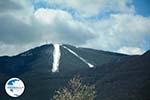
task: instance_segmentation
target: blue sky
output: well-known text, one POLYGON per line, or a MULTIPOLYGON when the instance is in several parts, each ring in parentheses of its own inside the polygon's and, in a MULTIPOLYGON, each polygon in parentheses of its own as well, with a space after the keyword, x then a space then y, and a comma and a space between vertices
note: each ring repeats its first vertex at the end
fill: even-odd
MULTIPOLYGON (((31 1, 33 5, 35 11, 41 8, 54 9, 58 9, 66 11, 72 15, 74 18, 76 13, 77 15, 78 13, 76 10, 76 9, 69 7, 68 7, 64 5, 53 4, 49 4, 48 2, 42 0, 38 2, 36 2, 33 0, 31 1)), ((135 14, 140 15, 147 17, 149 17, 150 15, 150 1, 148 0, 133 0, 132 2, 127 4, 127 6, 134 6, 135 10, 135 14)), ((100 20, 100 19, 109 17, 110 14, 115 13, 120 13, 122 12, 113 11, 113 10, 108 12, 106 11, 102 12, 95 15, 92 15, 90 16, 84 18, 88 20, 90 19, 93 20, 100 20)))
POLYGON ((139 14, 143 16, 148 17, 150 16, 150 0, 134 0, 133 5, 135 6, 136 14, 139 14))
POLYGON ((14 55, 27 50, 34 47, 44 44, 48 42, 53 43, 69 44, 78 46, 104 50, 128 54, 141 54, 150 49, 150 4, 150 0, 88 0, 29 0, 24 1, 13 0, 7 0, 3 1, 0 1, 0 12, 1 10, 0 19, 1 24, 0 29, 0 55, 14 55))

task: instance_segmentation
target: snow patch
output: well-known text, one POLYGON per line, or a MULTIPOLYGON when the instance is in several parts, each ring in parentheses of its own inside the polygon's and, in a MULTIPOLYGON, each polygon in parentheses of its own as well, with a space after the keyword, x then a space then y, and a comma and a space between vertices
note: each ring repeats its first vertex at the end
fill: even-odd
POLYGON ((73 51, 65 46, 62 46, 69 51, 69 52, 73 54, 85 63, 91 68, 93 68, 95 66, 93 65, 88 62, 83 58, 73 51))
POLYGON ((53 44, 54 48, 53 55, 53 65, 52 72, 58 72, 59 68, 58 69, 59 65, 60 57, 61 57, 60 44, 53 44))

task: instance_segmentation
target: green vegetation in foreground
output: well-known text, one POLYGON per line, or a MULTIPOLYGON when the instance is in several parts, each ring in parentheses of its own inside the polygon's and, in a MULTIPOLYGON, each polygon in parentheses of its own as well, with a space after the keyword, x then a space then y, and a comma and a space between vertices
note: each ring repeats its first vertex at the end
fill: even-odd
POLYGON ((62 88, 55 92, 57 93, 54 95, 52 100, 93 100, 95 98, 96 90, 95 92, 95 87, 94 85, 90 85, 84 84, 83 83, 79 75, 77 75, 72 79, 70 80, 67 87, 62 88))

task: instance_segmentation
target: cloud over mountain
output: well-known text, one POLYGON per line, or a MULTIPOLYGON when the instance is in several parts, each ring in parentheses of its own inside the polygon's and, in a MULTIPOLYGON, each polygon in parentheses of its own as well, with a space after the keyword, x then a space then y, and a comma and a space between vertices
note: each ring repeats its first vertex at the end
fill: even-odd
POLYGON ((132 0, 123 0, 116 2, 117 1, 99 0, 90 1, 84 0, 80 1, 68 0, 70 1, 58 0, 53 1, 45 0, 35 0, 37 1, 31 0, 24 1, 8 0, 0 1, 0 6, 1 4, 0 11, 1 11, 0 18, 1 25, 0 26, 0 44, 2 45, 0 48, 0 55, 13 55, 30 48, 35 46, 40 45, 46 42, 63 43, 67 43, 75 45, 89 47, 106 50, 113 51, 119 51, 120 48, 127 47, 131 47, 138 48, 144 51, 150 48, 150 45, 148 45, 150 42, 150 23, 150 17, 146 17, 142 15, 137 14, 136 8, 132 0))

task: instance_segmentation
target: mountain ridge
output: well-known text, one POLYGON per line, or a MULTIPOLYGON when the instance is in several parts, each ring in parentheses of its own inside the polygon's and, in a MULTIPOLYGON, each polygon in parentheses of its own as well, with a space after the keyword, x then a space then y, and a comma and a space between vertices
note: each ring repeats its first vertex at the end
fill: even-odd
MULTIPOLYGON (((79 60, 82 60, 80 61, 76 61, 81 63, 82 62, 88 65, 88 64, 92 66, 94 66, 88 62, 91 62, 94 64, 98 64, 99 65, 104 64, 103 62, 107 63, 109 62, 105 61, 105 58, 109 60, 113 59, 111 58, 111 59, 106 56, 109 55, 110 57, 118 57, 122 56, 126 57, 127 55, 117 53, 113 53, 105 51, 92 49, 82 48, 81 47, 77 48, 73 46, 69 45, 60 45, 60 51, 61 51, 67 54, 68 53, 70 52, 71 53, 70 51, 68 52, 67 48, 71 50, 73 50, 74 53, 70 54, 73 56, 77 56, 73 58, 75 58, 79 60), (101 64, 99 61, 100 60, 96 60, 95 56, 98 56, 103 60, 101 64), (80 57, 82 58, 76 57, 80 55, 81 55, 80 57), (92 56, 94 55, 95 57, 92 56), (88 58, 87 56, 88 54, 88 58), (77 54, 74 54, 75 53, 77 54), (84 59, 85 58, 87 59, 84 59)), ((9 63, 12 64, 13 64, 14 61, 14 65, 15 67, 15 62, 18 62, 17 66, 21 66, 23 65, 27 69, 26 64, 30 64, 29 63, 34 61, 36 57, 36 59, 37 59, 41 57, 41 56, 45 56, 46 58, 44 59, 49 59, 51 64, 55 61, 52 60, 54 60, 53 53, 55 52, 53 52, 55 48, 54 47, 55 44, 46 44, 48 45, 43 45, 29 50, 14 56, 9 57, 9 56, 0 57, 0 62, 4 62, 3 61, 3 58, 7 60, 4 61, 5 62, 7 63, 5 65, 9 67, 10 66, 9 63), (50 55, 50 59, 49 57, 50 55), (14 60, 11 60, 12 59, 14 60), (18 65, 19 64, 21 65, 18 65)), ((66 57, 64 53, 64 56, 62 53, 62 57, 66 57)), ((12 72, 15 73, 16 73, 16 71, 12 72)), ((62 63, 64 62, 59 62, 62 63)), ((61 60, 61 57, 60 58, 61 60)))
MULTIPOLYGON (((127 55, 129 54, 124 54, 112 51, 109 51, 96 49, 84 47, 81 47, 73 46, 69 44, 61 44, 59 45, 66 46, 66 45, 70 47, 75 47, 81 49, 85 49, 89 50, 87 49, 92 50, 104 52, 109 53, 119 54, 118 55, 120 54, 121 55, 127 55)), ((0 56, 1 57, 12 57, 20 55, 32 50, 43 47, 48 47, 46 46, 54 45, 52 43, 50 44, 46 44, 34 47, 35 48, 29 48, 29 49, 15 55, 10 56, 8 55, 4 55, 0 56)), ((150 51, 150 50, 148 50, 145 52, 149 51, 150 51)))
POLYGON ((84 48, 77 48, 73 46, 69 45, 64 45, 60 46, 61 55, 59 63, 58 71, 52 72, 53 65, 54 59, 54 47, 53 43, 48 45, 43 45, 39 47, 31 49, 27 51, 11 57, 0 57, 0 89, 0 100, 14 100, 5 93, 4 87, 5 83, 9 78, 14 77, 18 77, 24 81, 26 89, 24 94, 16 100, 49 100, 54 95, 56 90, 66 85, 67 83, 74 75, 79 74, 83 80, 85 82, 96 85, 97 96, 96 96, 95 100, 107 99, 114 100, 146 100, 150 99, 149 92, 150 94, 150 78, 149 80, 150 72, 150 56, 148 51, 142 55, 127 55, 115 53, 107 52, 99 50, 90 49, 84 48), (85 60, 89 63, 93 64, 94 66, 93 68, 89 68, 88 64, 87 64, 72 53, 68 50, 62 46, 65 46, 74 52, 85 60))

